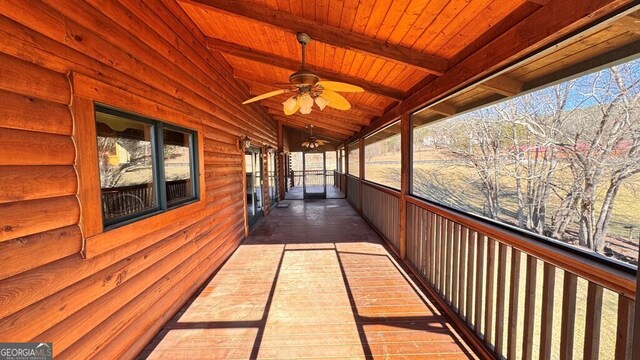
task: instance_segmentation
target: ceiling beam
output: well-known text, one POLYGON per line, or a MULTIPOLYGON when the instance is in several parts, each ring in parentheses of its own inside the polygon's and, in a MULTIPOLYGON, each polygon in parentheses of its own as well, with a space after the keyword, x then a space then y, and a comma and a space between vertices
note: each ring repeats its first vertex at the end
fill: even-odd
MULTIPOLYGON (((237 44, 227 42, 219 39, 207 38, 207 48, 218 51, 234 56, 253 61, 282 68, 293 71, 298 71, 301 65, 299 61, 264 52, 259 51, 237 44)), ((330 70, 321 68, 309 69, 321 78, 328 80, 345 82, 362 87, 366 91, 396 100, 401 100, 405 98, 405 94, 400 90, 375 83, 330 70)), ((283 83, 289 79, 282 79, 283 83)))
POLYGON ((442 75, 449 69, 449 60, 409 48, 387 43, 388 42, 320 23, 300 17, 245 1, 221 0, 185 0, 190 3, 201 5, 223 11, 229 14, 268 24, 288 31, 293 33, 304 32, 311 36, 315 40, 338 47, 372 55, 390 61, 421 69, 427 72, 437 75, 442 75))
POLYGON ((441 115, 448 116, 452 116, 456 114, 458 109, 454 106, 448 103, 444 102, 441 103, 438 103, 428 108, 428 109, 441 115))
MULTIPOLYGON (((259 85, 269 89, 269 91, 275 89, 282 88, 275 85, 274 84, 278 81, 256 76, 256 75, 246 71, 234 69, 233 76, 237 79, 259 85)), ((384 109, 375 108, 350 101, 351 109, 357 111, 365 113, 369 115, 376 116, 382 116, 384 113, 384 109)), ((329 108, 330 111, 340 111, 338 110, 334 110, 329 108)), ((259 94, 255 94, 254 96, 261 95, 259 94)), ((364 120, 368 123, 370 121, 364 120)))
POLYGON ((497 76, 481 83, 478 87, 485 89, 489 91, 503 95, 507 97, 514 96, 522 92, 523 90, 524 84, 520 81, 504 76, 497 76))
POLYGON ((426 105, 436 102, 468 87, 497 71, 509 69, 528 58, 542 56, 566 40, 569 41, 572 34, 601 21, 638 2, 634 0, 550 0, 547 4, 474 53, 452 67, 446 74, 435 79, 423 88, 417 91, 375 121, 355 137, 360 137, 388 124, 405 113, 415 111, 426 105))

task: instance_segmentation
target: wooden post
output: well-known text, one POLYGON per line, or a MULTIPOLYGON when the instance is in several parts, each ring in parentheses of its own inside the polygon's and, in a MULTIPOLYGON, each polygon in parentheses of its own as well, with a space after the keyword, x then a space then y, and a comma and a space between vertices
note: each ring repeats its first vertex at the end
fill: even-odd
MULTIPOLYGON (((349 152, 347 143, 345 141, 344 146, 344 150, 345 166, 343 170, 345 174, 345 179, 347 179, 347 176, 346 176, 349 172, 349 152)), ((349 185, 345 184, 344 195, 345 193, 345 198, 349 199, 348 198, 348 186, 349 185)))
POLYGON ((399 250, 401 259, 406 260, 407 230, 406 232, 407 215, 407 208, 406 195, 408 195, 410 190, 411 168, 411 128, 410 113, 403 113, 401 120, 401 173, 400 206, 400 246, 399 250))
POLYGON ((364 169, 365 171, 364 162, 364 153, 365 155, 364 146, 364 138, 360 138, 358 141, 359 149, 359 180, 360 178, 359 185, 359 209, 362 214, 363 204, 363 185, 362 181, 364 180, 364 169))
POLYGON ((244 229, 244 234, 245 240, 248 236, 249 230, 248 219, 248 215, 247 206, 248 208, 247 199, 247 193, 246 170, 246 158, 244 146, 243 142, 239 138, 238 142, 238 146, 241 158, 242 176, 243 200, 243 207, 244 229))
POLYGON ((277 162, 278 169, 277 173, 278 181, 278 186, 279 200, 284 200, 285 196, 285 178, 286 180, 284 163, 285 161, 283 141, 283 126, 282 121, 278 120, 277 122, 278 130, 278 141, 277 154, 278 164, 277 162))

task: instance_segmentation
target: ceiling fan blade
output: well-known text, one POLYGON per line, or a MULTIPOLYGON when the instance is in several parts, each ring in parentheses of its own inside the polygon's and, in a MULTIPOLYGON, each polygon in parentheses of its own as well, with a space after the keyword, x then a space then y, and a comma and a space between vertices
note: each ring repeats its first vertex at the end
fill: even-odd
POLYGON ((319 85, 326 89, 334 91, 347 92, 364 92, 364 88, 350 84, 341 82, 329 81, 320 81, 315 85, 319 85))
POLYGON ((279 89, 281 90, 277 90, 266 93, 252 98, 243 102, 242 104, 246 104, 250 103, 264 99, 278 95, 291 91, 292 90, 283 89, 279 89))
POLYGON ((295 95, 288 99, 284 102, 283 103, 283 110, 286 116, 287 115, 291 115, 297 112, 300 108, 300 103, 298 99, 294 99, 295 95), (293 104, 292 101, 296 101, 293 104))
POLYGON ((320 96, 328 100, 327 106, 337 109, 342 110, 350 110, 351 106, 347 99, 341 95, 331 90, 324 89, 320 96))

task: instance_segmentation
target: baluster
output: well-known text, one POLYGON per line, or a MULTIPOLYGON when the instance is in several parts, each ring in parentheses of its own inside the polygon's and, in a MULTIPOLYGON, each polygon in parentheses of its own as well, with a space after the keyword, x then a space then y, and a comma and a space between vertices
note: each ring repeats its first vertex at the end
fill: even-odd
POLYGON ((435 254, 435 276, 434 280, 435 286, 438 292, 442 295, 442 290, 440 280, 441 265, 440 258, 441 250, 440 245, 442 218, 436 214, 435 223, 435 232, 434 236, 435 254))
POLYGON ((551 358, 551 354, 553 326, 554 298, 555 300, 555 282, 556 268, 552 265, 548 263, 544 263, 544 271, 542 297, 542 306, 541 310, 542 314, 541 327, 540 359, 542 360, 551 358))
POLYGON ((460 229, 459 239, 460 237, 460 267, 459 271, 458 306, 458 313, 461 315, 465 313, 465 303, 466 305, 464 291, 466 283, 466 273, 467 251, 467 228, 463 226, 460 229))
POLYGON ((585 327, 585 338, 583 360, 599 359, 600 332, 601 328, 602 303, 603 297, 603 288, 595 283, 589 282, 587 296, 586 316, 585 327))
POLYGON ((492 329, 493 331, 493 320, 494 312, 493 314, 494 296, 495 260, 495 241, 491 238, 487 238, 487 266, 486 279, 487 277, 485 300, 485 320, 484 329, 486 343, 493 344, 492 329))
POLYGON ((505 293, 506 283, 506 263, 508 247, 500 242, 498 245, 498 264, 497 287, 496 312, 496 331, 495 350, 498 355, 504 355, 504 332, 505 324, 504 320, 505 316, 505 297, 508 295, 505 293))
POLYGON ((560 360, 569 360, 573 359, 573 349, 575 330, 576 299, 577 289, 577 276, 569 272, 565 271, 564 276, 563 292, 562 313, 561 338, 560 343, 560 360))
POLYGON ((632 352, 633 339, 634 307, 634 301, 620 294, 618 297, 617 333, 616 338, 615 359, 631 360, 632 352))
POLYGON ((482 323, 483 308, 482 297, 484 284, 483 280, 485 275, 484 264, 484 259, 485 255, 484 248, 484 244, 485 236, 478 233, 477 236, 477 247, 476 256, 477 260, 476 265, 476 285, 475 292, 476 290, 475 303, 475 313, 474 328, 478 334, 479 334, 483 337, 481 325, 482 323))
POLYGON ((443 271, 443 276, 446 293, 446 299, 449 300, 449 304, 453 303, 453 298, 451 294, 451 286, 453 269, 451 268, 453 255, 453 222, 446 220, 447 226, 447 231, 445 237, 445 241, 447 248, 447 250, 444 256, 445 258, 445 271, 443 271))
POLYGON ((474 293, 473 289, 474 283, 474 274, 475 252, 475 242, 474 240, 476 235, 475 231, 469 229, 467 233, 468 260, 467 271, 467 290, 466 288, 467 296, 466 305, 467 309, 466 314, 466 320, 471 327, 473 324, 473 307, 474 303, 473 301, 474 293))
POLYGON ((525 298, 524 328, 523 343, 523 359, 528 360, 532 359, 533 349, 534 325, 535 307, 536 287, 537 265, 537 259, 531 255, 527 255, 526 283, 525 298))
POLYGON ((460 236, 459 238, 460 224, 454 224, 453 229, 453 251, 452 255, 453 259, 452 272, 453 270, 452 279, 452 287, 451 291, 452 295, 452 305, 456 311, 459 307, 458 282, 459 274, 459 246, 460 236))
POLYGON ((510 283, 510 292, 508 324, 507 345, 507 359, 516 359, 518 318, 519 306, 520 271, 521 261, 521 252, 513 247, 512 249, 511 260, 510 283))

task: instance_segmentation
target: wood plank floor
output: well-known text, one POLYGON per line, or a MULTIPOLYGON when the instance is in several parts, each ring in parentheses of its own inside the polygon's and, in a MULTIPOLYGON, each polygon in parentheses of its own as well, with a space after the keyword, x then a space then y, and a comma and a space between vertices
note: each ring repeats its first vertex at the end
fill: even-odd
POLYGON ((206 285, 163 329, 141 354, 139 358, 164 359, 313 359, 320 358, 353 359, 371 358, 382 359, 466 359, 474 357, 448 324, 447 319, 438 312, 383 245, 379 237, 345 200, 290 201, 290 208, 276 208, 252 230, 249 239, 243 243, 221 269, 206 285))

